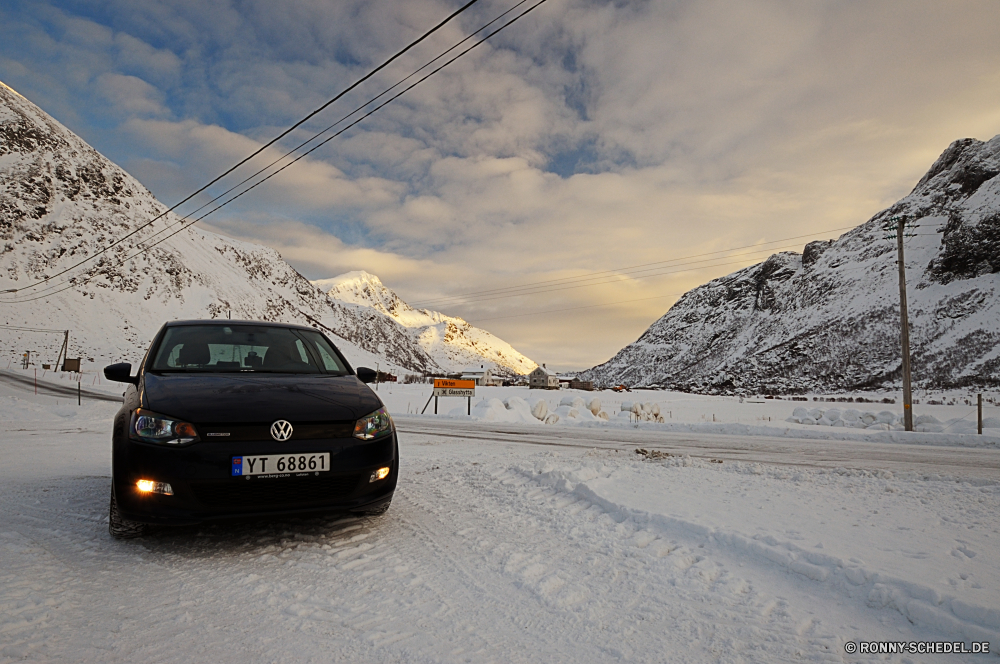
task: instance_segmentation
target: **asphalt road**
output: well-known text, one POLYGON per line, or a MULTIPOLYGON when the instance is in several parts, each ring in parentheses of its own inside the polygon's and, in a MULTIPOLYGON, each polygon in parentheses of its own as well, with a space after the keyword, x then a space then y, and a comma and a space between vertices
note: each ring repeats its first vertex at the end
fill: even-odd
POLYGON ((797 439, 797 438, 657 431, 646 429, 565 427, 535 427, 524 425, 393 416, 401 435, 418 434, 444 440, 479 440, 541 446, 618 449, 631 452, 639 448, 695 457, 819 468, 843 468, 946 475, 958 478, 1000 480, 1000 449, 866 441, 797 439))

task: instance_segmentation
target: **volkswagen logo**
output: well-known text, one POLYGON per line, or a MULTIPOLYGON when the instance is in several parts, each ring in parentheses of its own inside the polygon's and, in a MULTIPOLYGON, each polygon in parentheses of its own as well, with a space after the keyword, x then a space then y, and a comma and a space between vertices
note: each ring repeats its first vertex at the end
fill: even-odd
POLYGON ((270 430, 271 435, 276 441, 283 442, 288 440, 291 438, 293 431, 293 427, 290 422, 283 420, 278 420, 271 425, 270 430))

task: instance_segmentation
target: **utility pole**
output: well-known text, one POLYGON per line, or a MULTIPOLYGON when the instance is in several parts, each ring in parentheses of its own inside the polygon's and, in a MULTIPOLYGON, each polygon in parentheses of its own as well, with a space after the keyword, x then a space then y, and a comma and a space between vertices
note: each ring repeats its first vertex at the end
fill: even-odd
POLYGON ((58 371, 63 371, 62 366, 60 362, 68 358, 68 344, 69 330, 64 330, 64 340, 61 348, 54 368, 58 371))
POLYGON ((906 224, 906 216, 894 217, 889 222, 895 222, 896 239, 897 241, 901 323, 902 368, 904 423, 906 431, 913 431, 911 376, 909 338, 909 329, 907 307, 904 252, 904 228, 906 224))
POLYGON ((980 393, 977 400, 978 420, 977 432, 980 436, 983 432, 983 403, 982 394, 980 393))

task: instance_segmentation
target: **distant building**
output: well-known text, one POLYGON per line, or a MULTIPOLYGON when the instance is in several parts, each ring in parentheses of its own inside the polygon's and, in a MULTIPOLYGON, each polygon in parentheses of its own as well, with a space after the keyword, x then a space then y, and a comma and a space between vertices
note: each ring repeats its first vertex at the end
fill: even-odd
POLYGON ((569 383, 569 389, 575 389, 589 391, 593 391, 594 387, 592 381, 585 381, 574 378, 569 383))
POLYGON ((547 369, 544 363, 529 374, 529 387, 532 389, 559 389, 560 385, 559 378, 555 372, 547 369))
POLYGON ((502 378, 494 377, 490 368, 486 368, 484 364, 479 367, 467 367, 462 371, 461 380, 474 380, 477 386, 493 386, 502 385, 502 378))

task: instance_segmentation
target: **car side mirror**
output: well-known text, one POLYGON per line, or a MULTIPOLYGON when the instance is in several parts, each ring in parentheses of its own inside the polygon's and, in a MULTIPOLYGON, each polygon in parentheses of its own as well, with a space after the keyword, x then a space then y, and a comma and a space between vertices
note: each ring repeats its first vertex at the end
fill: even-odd
POLYGON ((139 382, 139 376, 131 376, 131 363, 117 363, 105 367, 103 371, 105 378, 111 381, 118 382, 129 383, 137 386, 139 382))
POLYGON ((371 383, 376 381, 378 373, 374 370, 366 367, 357 367, 356 374, 358 379, 365 383, 371 383))

